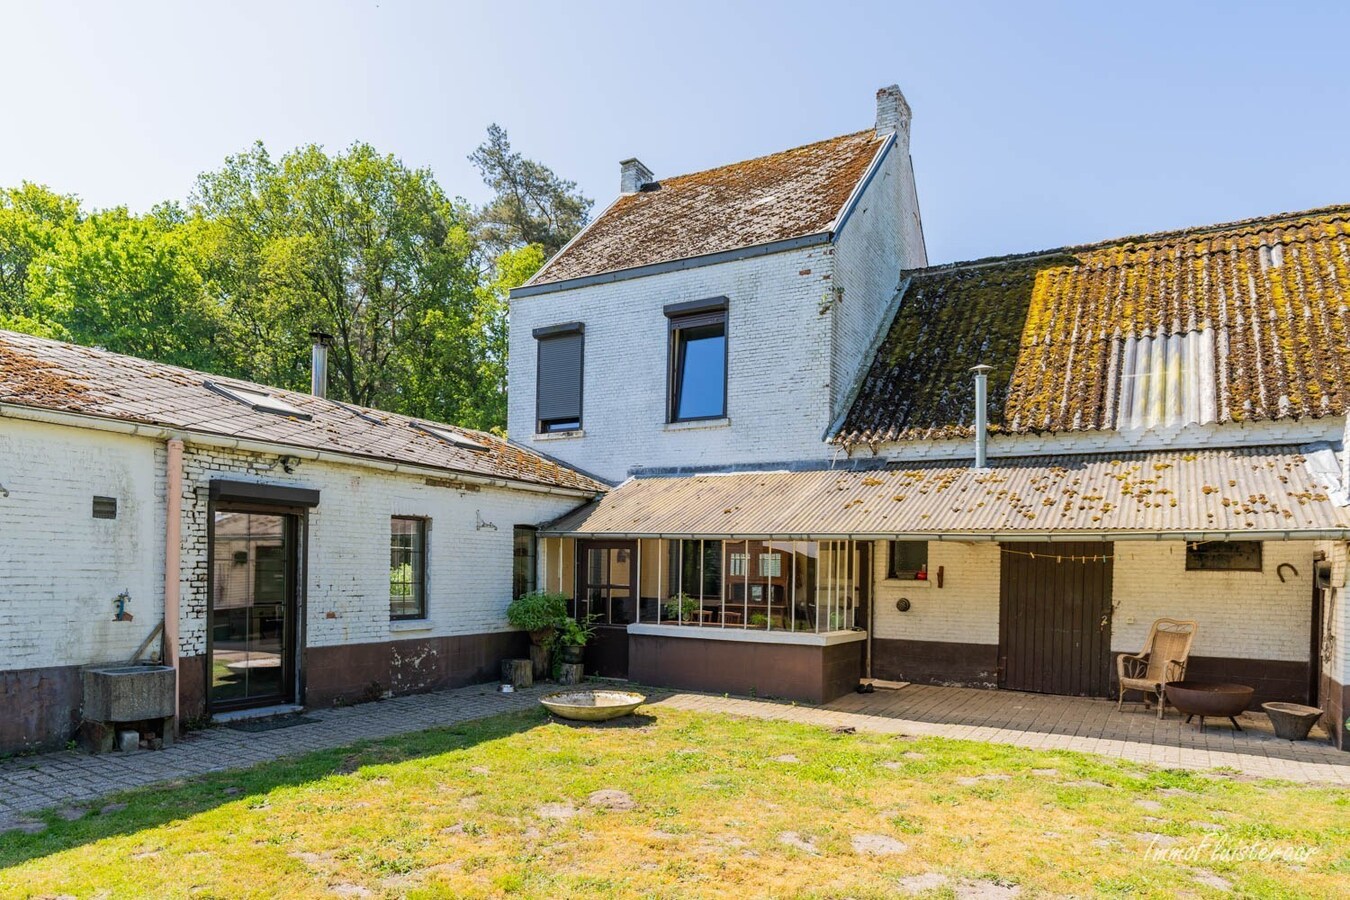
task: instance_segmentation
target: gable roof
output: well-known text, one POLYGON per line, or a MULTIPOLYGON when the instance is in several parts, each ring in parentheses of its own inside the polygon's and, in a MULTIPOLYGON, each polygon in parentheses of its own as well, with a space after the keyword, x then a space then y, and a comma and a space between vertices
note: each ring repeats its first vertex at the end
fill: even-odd
POLYGON ((906 272, 895 316, 834 439, 844 444, 968 436, 972 432, 973 380, 968 370, 977 363, 991 364, 989 406, 991 431, 1010 433, 1080 431, 1343 415, 1350 403, 1350 206, 1340 206, 1194 229, 1126 238, 1089 245, 906 272))
POLYGON ((141 359, 7 331, 0 331, 0 403, 80 414, 290 447, 403 463, 485 477, 593 492, 606 487, 585 475, 491 434, 422 420, 141 359), (239 389, 266 394, 297 410, 305 418, 258 410, 208 386, 208 382, 226 392, 239 389))
POLYGON ((888 139, 871 129, 696 173, 661 179, 634 193, 623 194, 555 256, 527 283, 526 288, 638 267, 745 248, 829 231, 888 139))

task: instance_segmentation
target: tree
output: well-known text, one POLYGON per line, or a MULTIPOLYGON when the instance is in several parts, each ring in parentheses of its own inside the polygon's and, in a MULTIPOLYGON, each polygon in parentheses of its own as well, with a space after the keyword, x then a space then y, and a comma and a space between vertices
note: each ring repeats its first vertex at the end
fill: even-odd
POLYGON ((33 307, 29 294, 29 278, 35 260, 53 248, 59 235, 80 220, 79 201, 74 197, 58 194, 43 186, 22 182, 18 188, 0 189, 0 327, 55 337, 67 336, 59 324, 41 316, 33 307))
POLYGON ((335 336, 330 364, 332 397, 436 419, 463 414, 462 391, 474 392, 474 325, 480 300, 467 207, 448 199, 426 169, 414 169, 359 142, 334 157, 313 145, 294 150, 276 163, 261 144, 229 159, 221 170, 200 176, 192 204, 205 250, 205 275, 240 329, 246 367, 263 380, 302 391, 308 382, 309 331, 317 328, 335 336), (429 380, 455 386, 435 392, 416 390, 416 383, 429 380))
POLYGON ((488 138, 469 157, 496 196, 478 211, 479 235, 491 259, 495 260, 503 251, 536 244, 542 247, 545 260, 552 257, 586 224, 593 202, 578 191, 575 183, 561 178, 545 165, 525 158, 512 148, 506 131, 494 123, 488 127, 488 138))
POLYGON ((55 231, 49 246, 34 257, 26 281, 28 315, 40 322, 58 323, 70 340, 135 356, 210 371, 226 370, 227 325, 221 309, 206 295, 188 235, 171 219, 156 212, 138 218, 120 207, 92 214, 55 231))

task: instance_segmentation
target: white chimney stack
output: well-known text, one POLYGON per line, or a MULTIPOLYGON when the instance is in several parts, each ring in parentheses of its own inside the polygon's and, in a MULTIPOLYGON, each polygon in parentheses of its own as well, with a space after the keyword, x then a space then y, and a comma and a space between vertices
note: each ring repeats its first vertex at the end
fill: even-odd
POLYGON ((653 182, 655 178, 654 173, 639 160, 634 158, 621 161, 621 193, 627 194, 640 191, 644 185, 653 182))
POLYGON ((311 381, 311 393, 317 398, 326 398, 328 383, 328 350, 332 343, 332 336, 323 332, 316 330, 310 333, 312 340, 311 381))
POLYGON ((987 438, 988 422, 987 399, 987 377, 993 366, 979 363, 970 370, 975 373, 975 470, 987 470, 987 438))
POLYGON ((911 109, 898 85, 892 85, 878 89, 876 93, 876 114, 875 131, 880 136, 895 134, 900 142, 907 146, 909 137, 909 129, 912 116, 911 109))

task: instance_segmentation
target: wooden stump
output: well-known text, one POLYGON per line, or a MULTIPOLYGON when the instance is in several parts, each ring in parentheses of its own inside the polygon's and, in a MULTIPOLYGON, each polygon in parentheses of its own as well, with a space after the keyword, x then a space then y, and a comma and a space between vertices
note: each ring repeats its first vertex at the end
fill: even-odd
POLYGON ((533 686, 532 663, 530 659, 504 659, 501 664, 501 681, 505 684, 510 684, 515 688, 527 688, 533 686))
POLYGON ((561 685, 575 685, 584 682, 584 666, 580 664, 561 663, 558 680, 561 685))
POLYGON ((545 680, 550 674, 551 655, 549 647, 532 644, 529 649, 534 680, 545 680))

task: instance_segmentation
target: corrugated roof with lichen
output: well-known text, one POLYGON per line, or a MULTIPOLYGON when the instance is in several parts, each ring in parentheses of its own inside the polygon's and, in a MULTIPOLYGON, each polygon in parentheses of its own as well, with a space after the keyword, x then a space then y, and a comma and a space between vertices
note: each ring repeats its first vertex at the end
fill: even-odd
POLYGON ((491 434, 344 404, 300 393, 7 331, 0 331, 0 403, 75 413, 301 449, 317 450, 501 479, 588 491, 602 491, 606 486, 583 474, 491 434), (227 389, 240 388, 269 395, 296 409, 302 417, 257 410, 207 387, 207 381, 227 389), (437 430, 463 442, 459 444, 437 437, 437 430))
POLYGON ((877 469, 755 472, 634 479, 541 529, 541 533, 585 536, 809 538, 813 537, 931 535, 1040 539, 1086 533, 1123 536, 1318 533, 1328 537, 1350 533, 1350 506, 1337 478, 1340 461, 1333 448, 1327 444, 996 459, 988 470, 975 469, 965 460, 890 465, 877 469))
POLYGON ((909 273, 892 325, 874 357, 836 438, 845 444, 967 436, 973 422, 973 381, 967 369, 976 363, 990 363, 990 429, 1009 433, 1084 431, 1343 415, 1350 400, 1350 206, 1338 206, 1189 230, 1134 237, 1047 252, 936 267, 909 273))
POLYGON ((636 192, 622 195, 546 265, 529 283, 538 285, 764 244, 828 231, 887 139, 871 129, 692 174, 659 179, 636 192))

